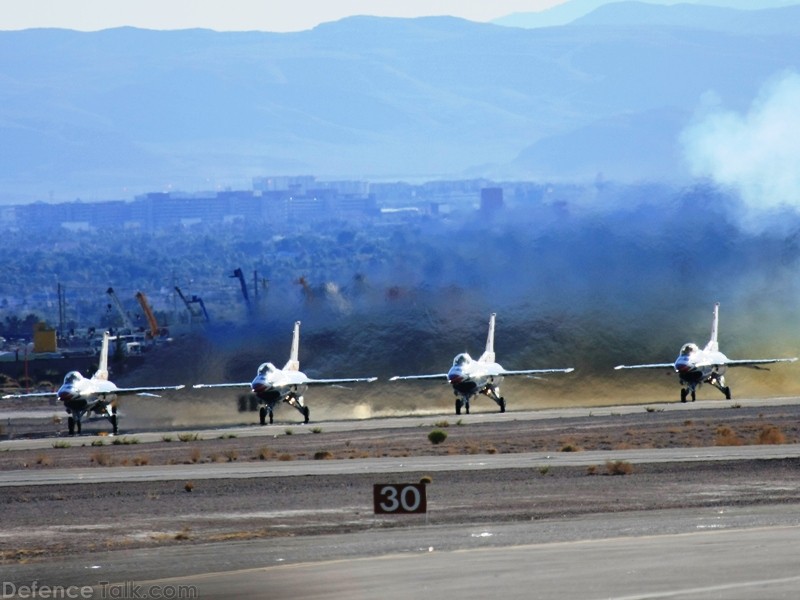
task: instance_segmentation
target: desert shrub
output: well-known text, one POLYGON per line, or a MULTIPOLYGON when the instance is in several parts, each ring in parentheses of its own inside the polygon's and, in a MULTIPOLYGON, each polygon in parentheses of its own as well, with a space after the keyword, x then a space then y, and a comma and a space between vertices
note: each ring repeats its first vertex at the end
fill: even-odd
POLYGON ((575 444, 573 443, 565 443, 561 448, 561 452, 577 452, 581 450, 581 448, 575 444))
POLYGON ((325 450, 323 451, 316 451, 313 457, 316 460, 329 460, 335 458, 332 452, 325 450))
POLYGON ((786 443, 786 437, 781 430, 774 426, 766 426, 760 430, 757 436, 757 444, 768 445, 778 445, 786 443))
POLYGON ((627 475, 633 473, 633 465, 628 462, 620 460, 615 461, 607 461, 606 466, 607 472, 611 475, 627 475))
POLYGON ((439 429, 431 431, 428 435, 428 439, 432 444, 437 445, 445 441, 447 437, 447 433, 439 429))
POLYGON ((35 459, 36 464, 44 466, 49 466, 53 464, 53 461, 51 457, 45 454, 38 454, 35 459))
POLYGON ((116 437, 112 442, 113 445, 131 445, 138 444, 139 442, 138 438, 132 437, 121 437, 123 438, 116 437))
POLYGON ((716 429, 715 442, 715 446, 738 446, 743 445, 743 441, 738 436, 729 426, 721 426, 716 429))
POLYGON ((90 462, 94 463, 101 466, 109 466, 113 464, 113 460, 110 455, 106 452, 101 450, 92 453, 90 457, 90 462))
POLYGON ((260 460, 267 460, 273 457, 275 453, 268 447, 261 447, 257 453, 257 458, 260 460))

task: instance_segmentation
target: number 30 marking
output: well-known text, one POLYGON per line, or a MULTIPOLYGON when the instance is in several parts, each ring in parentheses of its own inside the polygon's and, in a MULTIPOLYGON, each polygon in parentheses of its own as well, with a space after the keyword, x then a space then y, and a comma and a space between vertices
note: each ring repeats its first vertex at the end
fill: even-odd
POLYGON ((374 503, 375 513, 426 513, 426 488, 424 484, 375 484, 374 489, 374 503))

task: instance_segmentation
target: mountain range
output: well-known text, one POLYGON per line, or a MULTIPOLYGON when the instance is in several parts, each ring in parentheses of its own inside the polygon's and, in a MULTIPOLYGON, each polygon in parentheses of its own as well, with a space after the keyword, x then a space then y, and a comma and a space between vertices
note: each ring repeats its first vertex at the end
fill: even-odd
POLYGON ((135 193, 165 189, 249 188, 252 176, 306 173, 329 179, 409 180, 478 177, 538 180, 683 180, 692 174, 681 140, 683 132, 713 103, 727 110, 746 113, 769 81, 800 68, 800 4, 746 11, 718 6, 668 5, 623 2, 603 5, 565 25, 528 28, 472 22, 448 17, 410 19, 352 17, 297 33, 221 32, 206 30, 156 31, 128 28, 89 32, 52 29, 0 31, 0 203, 132 197, 135 193))

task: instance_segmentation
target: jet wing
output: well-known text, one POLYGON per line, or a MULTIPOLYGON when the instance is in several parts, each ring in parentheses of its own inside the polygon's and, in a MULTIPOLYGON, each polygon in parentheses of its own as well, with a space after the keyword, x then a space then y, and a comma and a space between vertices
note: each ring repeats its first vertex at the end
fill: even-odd
POLYGON ((310 385, 331 385, 347 383, 364 382, 373 382, 377 380, 377 377, 368 377, 366 378, 344 378, 322 379, 317 379, 307 378, 303 383, 310 385))
POLYGON ((156 394, 152 394, 151 392, 177 390, 183 389, 186 385, 179 385, 175 386, 150 386, 126 388, 118 388, 108 393, 108 395, 120 395, 129 394, 144 395, 158 397, 156 394))
MULTIPOLYGON (((723 364, 729 367, 734 367, 739 366, 757 369, 762 369, 761 365, 768 364, 772 364, 784 362, 795 362, 799 359, 796 356, 791 358, 760 359, 746 359, 728 360, 721 364, 723 364)), ((706 364, 698 364, 698 366, 710 366, 706 364)))
POLYGON ((437 379, 444 379, 446 382, 449 374, 445 373, 438 373, 440 374, 418 375, 398 376, 394 376, 389 379, 390 381, 405 380, 414 380, 437 379))
POLYGON ((192 385, 193 389, 208 388, 233 388, 242 387, 251 388, 251 382, 242 382, 240 383, 229 383, 207 384, 198 384, 192 385))
POLYGON ((3 395, 1 399, 17 399, 22 398, 45 397, 56 397, 56 391, 52 391, 50 392, 33 392, 29 393, 9 394, 3 395))
POLYGON ((535 375, 555 373, 569 373, 574 371, 574 368, 558 368, 556 369, 539 369, 517 370, 504 370, 500 371, 499 375, 505 376, 528 375, 535 375))
POLYGON ((674 370, 674 363, 653 363, 651 364, 629 365, 619 365, 614 367, 615 370, 628 369, 670 369, 674 370))

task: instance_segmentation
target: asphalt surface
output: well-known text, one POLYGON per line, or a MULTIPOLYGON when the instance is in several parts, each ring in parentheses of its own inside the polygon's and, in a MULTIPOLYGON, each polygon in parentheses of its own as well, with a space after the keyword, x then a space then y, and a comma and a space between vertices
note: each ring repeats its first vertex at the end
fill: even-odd
MULTIPOLYGON (((243 541, 78 553, 69 557, 0 566, 4 597, 32 597, 30 586, 83 586, 91 581, 93 598, 180 597, 215 598, 406 598, 432 594, 442 598, 536 598, 633 600, 663 598, 747 600, 797 598, 800 587, 800 512, 797 505, 765 503, 760 505, 610 512, 524 522, 488 522, 477 525, 431 525, 423 515, 397 517, 398 525, 348 533, 271 538, 243 541)), ((31 485, 84 485, 106 482, 347 474, 480 470, 593 465, 611 459, 635 463, 660 462, 766 460, 800 456, 800 445, 787 444, 543 454, 539 453, 363 459, 226 464, 142 466, 135 469, 103 468, 0 472, 0 487, 31 485)), ((645 410, 641 405, 616 407, 473 415, 470 420, 564 418, 645 410)), ((420 427, 436 418, 412 418, 324 423, 325 430, 357 431, 361 428, 420 427)), ((0 443, 0 451, 52 446, 53 439, 7 441, 0 443)), ((718 402, 662 405, 665 411, 729 407, 718 402)), ((736 401, 748 406, 774 403, 797 404, 798 398, 736 401)), ((237 435, 269 435, 264 428, 234 428, 237 435)), ((161 440, 162 432, 136 433, 143 443, 161 440)), ((219 429, 207 429, 207 435, 219 435, 219 429)))

